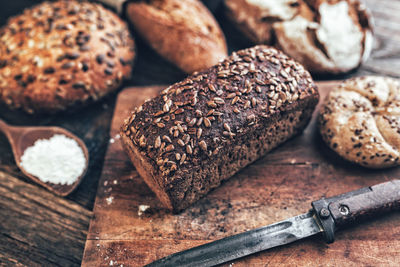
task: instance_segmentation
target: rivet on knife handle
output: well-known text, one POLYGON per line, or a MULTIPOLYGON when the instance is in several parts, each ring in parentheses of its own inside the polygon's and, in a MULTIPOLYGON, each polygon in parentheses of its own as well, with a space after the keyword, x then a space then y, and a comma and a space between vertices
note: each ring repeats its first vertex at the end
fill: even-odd
POLYGON ((323 229, 326 241, 330 243, 334 241, 334 234, 336 230, 340 228, 369 217, 375 216, 378 214, 395 210, 400 210, 400 180, 393 180, 388 182, 365 188, 347 193, 334 197, 319 200, 312 203, 312 205, 323 229))

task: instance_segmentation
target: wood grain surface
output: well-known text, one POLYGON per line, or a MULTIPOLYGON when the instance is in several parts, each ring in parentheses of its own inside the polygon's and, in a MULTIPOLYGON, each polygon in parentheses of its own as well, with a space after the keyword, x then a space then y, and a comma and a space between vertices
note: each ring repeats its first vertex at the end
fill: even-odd
MULTIPOLYGON (((276 222, 308 211, 313 200, 336 195, 400 177, 400 168, 394 168, 386 170, 371 170, 354 165, 341 159, 324 144, 316 127, 315 112, 312 121, 301 136, 296 137, 244 169, 198 202, 181 213, 174 215, 163 208, 161 203, 142 180, 123 151, 118 132, 123 121, 128 115, 132 107, 140 104, 146 99, 155 95, 160 88, 156 87, 126 89, 119 95, 111 127, 111 136, 116 141, 109 145, 105 160, 94 209, 94 217, 91 223, 82 266, 105 266, 113 264, 127 266, 140 266, 173 253, 217 239, 276 222), (145 212, 140 212, 140 205, 150 206, 145 212)), ((397 266, 400 261, 400 214, 396 213, 363 224, 357 227, 338 233, 336 242, 328 246, 321 238, 312 238, 289 246, 262 253, 236 261, 234 266, 249 266, 275 264, 286 266, 301 265, 312 266, 316 262, 323 266, 375 265, 397 266)), ((322 99, 336 82, 321 82, 319 88, 322 99)))
MULTIPOLYGON (((56 125, 64 127, 83 138, 89 148, 91 160, 88 174, 75 192, 66 199, 55 196, 25 178, 16 167, 7 139, 0 133, 0 266, 80 266, 85 241, 103 161, 104 154, 110 139, 109 128, 115 101, 115 94, 104 101, 76 113, 42 118, 31 118, 5 111, 0 111, 0 117, 12 124, 25 125, 56 125), (86 214, 79 219, 79 223, 67 223, 75 220, 76 214, 86 214)), ((374 15, 376 27, 375 32, 376 41, 371 57, 358 71, 341 77, 314 77, 318 79, 335 79, 367 74, 388 75, 400 78, 400 6, 400 0, 364 0, 374 15)), ((168 84, 181 80, 185 75, 150 49, 133 30, 137 44, 138 57, 136 61, 132 79, 125 86, 168 84)), ((230 52, 252 45, 223 17, 223 12, 220 7, 215 14, 226 35, 230 52)), ((1 1, 0 6, 0 25, 4 25, 8 17, 21 12, 24 8, 39 2, 39 0, 19 0, 15 1, 1 1)), ((286 260, 290 263, 302 258, 306 252, 295 244, 285 249, 284 253, 292 256, 286 260)), ((387 241, 366 241, 366 236, 357 236, 360 240, 359 246, 367 255, 377 242, 383 247, 387 245, 387 241)), ((131 213, 137 214, 136 202, 132 202, 126 212, 128 217, 131 213)), ((301 171, 310 172, 313 165, 299 164, 301 171)), ((176 251, 186 246, 183 240, 177 240, 176 251)), ((398 237, 381 232, 381 237, 386 235, 389 241, 398 237)), ((278 264, 281 258, 271 258, 270 265, 278 264)), ((263 195, 264 200, 272 202, 274 196, 263 195)), ((394 248, 388 244, 386 248, 390 256, 394 248)), ((207 242, 200 239, 189 244, 193 245, 207 242)), ((212 237, 222 235, 219 231, 208 234, 212 237)), ((283 187, 278 184, 271 184, 270 190, 273 191, 275 187, 283 187)), ((352 238, 353 231, 349 231, 344 237, 352 238)), ((147 191, 143 193, 144 198, 153 196, 147 191)), ((370 180, 366 179, 360 186, 367 185, 370 180)), ((206 210, 199 210, 198 214, 205 214, 206 210)), ((145 251, 145 247, 138 246, 138 250, 145 251)), ((221 213, 215 219, 221 221, 221 213)), ((111 241, 116 248, 119 243, 111 241)), ((345 186, 339 182, 340 186, 346 191, 345 186)), ((285 208, 285 204, 281 204, 277 207, 285 208)), ((215 6, 216 0, 209 0, 215 6)), ((308 208, 308 202, 301 207, 308 208)), ((104 239, 101 244, 109 244, 104 239)), ((384 256, 385 260, 395 260, 384 256)), ((279 194, 290 194, 290 192, 282 192, 279 194)), ((271 221, 277 217, 272 214, 271 221)), ((340 266, 340 261, 336 262, 332 262, 340 266)), ((376 226, 382 227, 380 221, 376 226)), ((276 252, 270 250, 271 256, 276 252)), ((171 253, 175 247, 170 247, 171 253)), ((352 258, 358 258, 356 253, 352 258)), ((288 164, 288 168, 295 167, 288 164)), ((258 261, 256 255, 253 260, 258 261)), ((149 260, 143 257, 142 261, 149 260)), ((286 207, 290 209, 289 202, 286 207)), ((274 156, 269 156, 272 161, 274 156)), ((394 217, 392 224, 396 222, 394 217)), ((339 246, 336 242, 333 246, 339 246)))

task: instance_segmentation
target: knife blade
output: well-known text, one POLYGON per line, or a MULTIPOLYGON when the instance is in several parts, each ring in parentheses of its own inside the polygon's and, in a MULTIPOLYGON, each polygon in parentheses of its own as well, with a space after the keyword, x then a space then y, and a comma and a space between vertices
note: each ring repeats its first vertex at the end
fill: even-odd
POLYGON ((222 239, 197 247, 171 255, 158 261, 152 263, 146 266, 213 266, 274 247, 290 243, 318 233, 322 231, 315 220, 313 211, 308 213, 293 217, 283 221, 222 239))
POLYGON ((280 222, 231 236, 196 247, 180 252, 171 255, 151 263, 145 266, 151 267, 166 266, 214 266, 275 247, 291 243, 304 238, 322 233, 327 243, 332 243, 334 240, 334 235, 337 230, 365 219, 382 213, 396 210, 400 210, 400 180, 393 180, 388 182, 369 187, 364 188, 327 199, 323 198, 311 203, 312 209, 307 213, 290 218, 280 222))

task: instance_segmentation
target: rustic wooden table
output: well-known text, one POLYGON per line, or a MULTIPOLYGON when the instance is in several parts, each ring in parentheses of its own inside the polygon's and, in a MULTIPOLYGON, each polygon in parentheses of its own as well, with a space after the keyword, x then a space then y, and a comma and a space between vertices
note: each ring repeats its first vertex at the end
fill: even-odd
MULTIPOLYGON (((110 139, 108 135, 115 102, 115 94, 105 100, 86 109, 78 114, 66 114, 48 118, 31 118, 7 112, 0 113, 0 117, 14 124, 45 125, 59 125, 65 127, 84 139, 89 149, 91 158, 89 171, 83 182, 73 194, 66 198, 57 197, 49 192, 26 179, 17 169, 11 153, 10 147, 4 136, 0 134, 0 265, 37 266, 71 266, 80 265, 99 178, 101 172, 105 150, 110 139)), ((346 76, 353 76, 369 74, 387 75, 400 78, 400 19, 398 15, 400 11, 400 0, 364 0, 373 12, 376 26, 375 31, 376 36, 375 47, 371 57, 358 71, 346 76)), ((160 84, 169 84, 182 79, 185 75, 176 68, 158 56, 140 39, 136 37, 138 56, 132 78, 125 86, 160 84)), ((230 50, 237 50, 251 45, 234 29, 229 26, 221 11, 217 11, 216 15, 226 34, 230 50)), ((0 25, 3 25, 8 17, 19 12, 25 7, 34 4, 29 0, 8 1, 0 6, 0 25)), ((337 79, 346 77, 315 77, 319 79, 337 79)))

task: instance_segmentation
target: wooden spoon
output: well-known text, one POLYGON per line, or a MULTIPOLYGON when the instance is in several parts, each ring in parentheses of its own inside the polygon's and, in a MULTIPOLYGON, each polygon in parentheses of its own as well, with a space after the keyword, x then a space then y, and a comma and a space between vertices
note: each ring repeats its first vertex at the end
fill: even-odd
POLYGON ((15 161, 22 172, 30 179, 46 188, 50 191, 61 196, 66 196, 72 192, 80 183, 85 175, 88 168, 89 154, 86 146, 82 140, 70 132, 60 127, 22 127, 10 126, 0 119, 0 130, 5 134, 9 141, 13 152, 15 161), (25 171, 21 164, 21 158, 27 148, 31 146, 39 139, 49 139, 56 134, 61 134, 73 139, 76 141, 83 151, 86 161, 85 168, 81 176, 72 184, 68 185, 56 184, 42 181, 38 178, 25 171))

